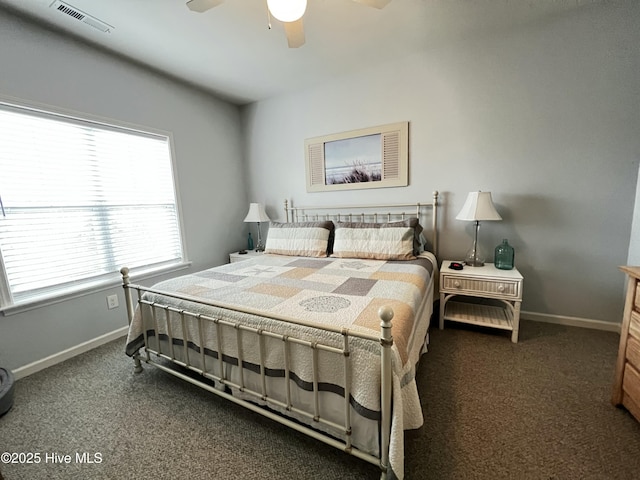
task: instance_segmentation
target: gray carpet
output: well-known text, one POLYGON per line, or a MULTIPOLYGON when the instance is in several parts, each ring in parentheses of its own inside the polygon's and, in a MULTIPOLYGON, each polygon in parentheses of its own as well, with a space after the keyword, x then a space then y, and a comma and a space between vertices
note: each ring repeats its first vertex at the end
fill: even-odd
MULTIPOLYGON (((426 422, 422 429, 406 432, 406 479, 453 479, 630 480, 640 478, 640 425, 626 411, 612 407, 609 401, 619 338, 618 334, 525 321, 521 327, 520 343, 511 344, 508 333, 449 324, 444 331, 432 330, 430 352, 422 358, 418 379, 426 422)), ((379 479, 377 468, 147 366, 143 374, 133 375, 131 360, 123 354, 124 340, 119 340, 16 382, 15 407, 0 419, 0 452, 39 452, 40 464, 0 464, 4 480, 37 479, 332 479, 379 479), (71 464, 45 463, 45 454, 71 455, 71 464), (89 454, 85 457, 101 463, 76 463, 76 452, 89 454)))

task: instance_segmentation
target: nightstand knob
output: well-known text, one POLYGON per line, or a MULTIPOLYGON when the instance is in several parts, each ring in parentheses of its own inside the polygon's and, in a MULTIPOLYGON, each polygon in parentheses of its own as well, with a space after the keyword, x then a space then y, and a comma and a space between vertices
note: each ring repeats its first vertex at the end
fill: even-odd
POLYGON ((460 281, 456 280, 455 282, 454 280, 454 287, 459 288, 461 287, 461 285, 460 281))
POLYGON ((498 292, 503 293, 505 290, 504 284, 503 286, 502 284, 497 287, 498 292))

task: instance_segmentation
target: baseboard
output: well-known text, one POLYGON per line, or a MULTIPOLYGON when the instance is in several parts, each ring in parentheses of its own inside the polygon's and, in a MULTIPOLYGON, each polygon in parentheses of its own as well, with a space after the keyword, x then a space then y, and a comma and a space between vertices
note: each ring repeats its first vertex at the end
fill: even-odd
POLYGON ((12 372, 16 380, 22 378, 69 359, 114 340, 126 335, 128 331, 128 326, 123 327, 80 344, 37 361, 16 369, 12 372))
POLYGON ((621 327, 620 323, 607 322, 599 320, 576 317, 548 314, 544 314, 525 311, 521 311, 521 319, 534 321, 586 328, 609 331, 620 333, 621 327))

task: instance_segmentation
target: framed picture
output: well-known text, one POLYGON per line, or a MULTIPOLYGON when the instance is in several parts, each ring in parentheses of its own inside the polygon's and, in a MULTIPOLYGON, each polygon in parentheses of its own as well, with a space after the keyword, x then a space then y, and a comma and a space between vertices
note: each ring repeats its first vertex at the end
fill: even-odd
POLYGON ((408 121, 317 137, 305 140, 306 179, 308 192, 406 186, 408 185, 408 121))

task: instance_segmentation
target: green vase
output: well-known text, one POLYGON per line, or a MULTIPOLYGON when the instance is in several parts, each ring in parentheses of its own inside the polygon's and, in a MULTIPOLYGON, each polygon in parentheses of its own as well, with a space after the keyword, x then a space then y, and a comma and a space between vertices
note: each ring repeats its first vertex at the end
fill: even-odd
POLYGON ((510 270, 514 268, 514 250, 512 246, 508 243, 507 239, 503 239, 502 243, 495 248, 494 264, 496 268, 504 270, 510 270))

